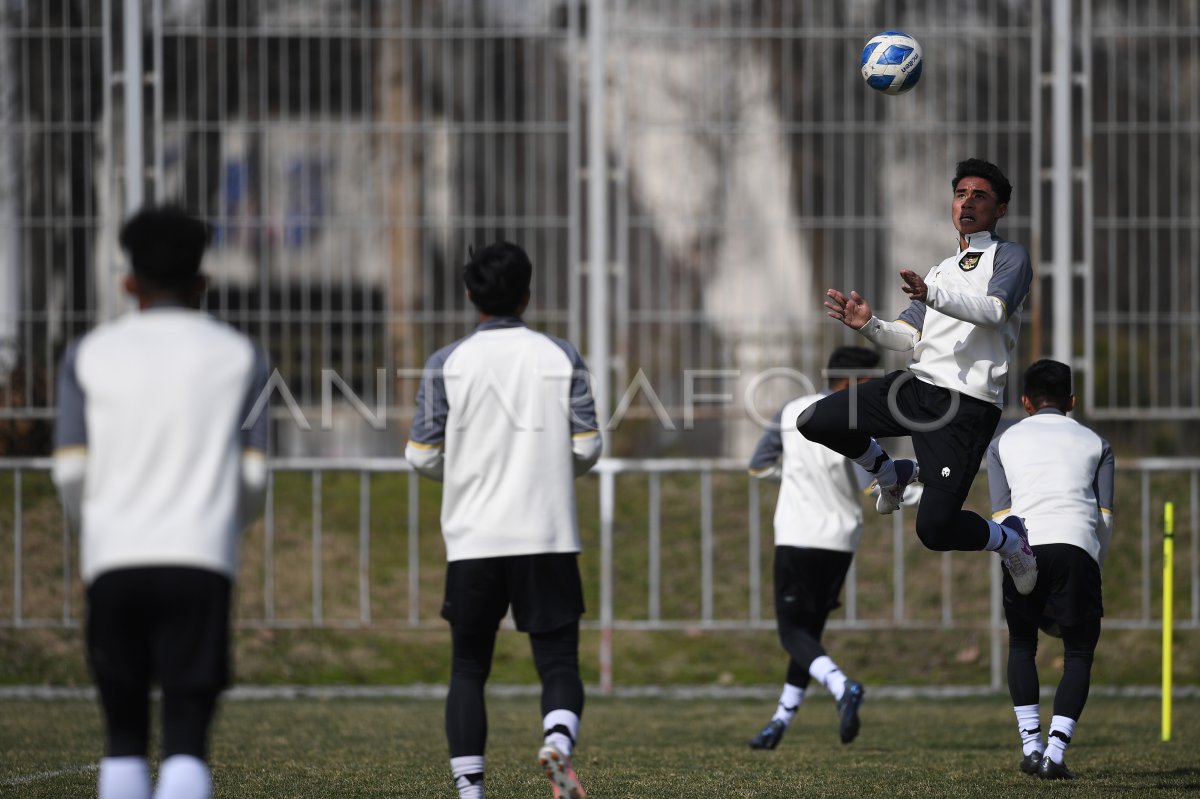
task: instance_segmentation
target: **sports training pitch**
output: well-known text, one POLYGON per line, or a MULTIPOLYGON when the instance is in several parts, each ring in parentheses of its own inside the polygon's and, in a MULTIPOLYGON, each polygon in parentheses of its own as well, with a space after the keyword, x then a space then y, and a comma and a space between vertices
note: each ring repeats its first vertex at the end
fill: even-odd
MULTIPOLYGON (((805 704, 779 748, 772 752, 750 751, 745 742, 771 712, 771 700, 589 698, 576 765, 591 799, 642 799, 646 797, 689 797, 697 799, 780 799, 798 797, 1108 797, 1191 797, 1200 793, 1200 699, 1176 700, 1172 742, 1160 742, 1159 699, 1092 696, 1067 761, 1080 778, 1071 783, 1045 782, 1018 772, 1019 746, 1006 696, 947 700, 867 698, 859 740, 846 747, 838 741, 832 700, 820 692, 805 704)), ((453 798, 442 726, 442 702, 435 699, 227 700, 221 709, 213 738, 212 763, 217 797, 328 798, 453 798)), ((0 797, 94 797, 100 729, 95 703, 82 700, 36 701, 0 701, 0 797)), ((489 799, 549 798, 551 790, 534 759, 541 740, 536 697, 491 697, 487 788, 489 799)), ((1043 698, 1043 715, 1049 717, 1050 699, 1043 698)))

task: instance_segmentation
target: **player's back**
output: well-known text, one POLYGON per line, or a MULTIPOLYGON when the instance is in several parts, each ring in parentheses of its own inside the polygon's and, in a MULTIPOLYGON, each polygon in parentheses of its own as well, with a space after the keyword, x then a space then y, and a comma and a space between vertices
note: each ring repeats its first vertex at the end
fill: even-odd
POLYGON ((514 322, 487 324, 457 344, 445 358, 443 370, 446 404, 444 496, 442 522, 449 560, 534 553, 579 551, 579 543, 575 513, 571 401, 572 381, 587 378, 575 347, 514 322))
POLYGON ((102 570, 124 566, 174 564, 208 568, 232 575, 235 570, 242 433, 260 356, 250 340, 202 312, 176 307, 160 307, 128 315, 87 334, 69 352, 65 368, 72 372, 83 401, 86 430, 87 464, 83 505, 83 568, 85 579, 102 570))
POLYGON ((1044 411, 1023 419, 1002 434, 996 444, 1011 494, 1011 512, 1024 518, 1031 544, 1072 543, 1096 554, 1096 521, 1099 510, 1095 487, 1098 469, 1106 447, 1104 440, 1091 430, 1059 412, 1044 411))
POLYGON ((796 398, 785 405, 781 415, 782 464, 781 487, 774 519, 776 544, 854 552, 862 535, 863 519, 857 480, 852 462, 830 449, 807 439, 797 430, 796 420, 808 407, 824 395, 814 394, 796 398))

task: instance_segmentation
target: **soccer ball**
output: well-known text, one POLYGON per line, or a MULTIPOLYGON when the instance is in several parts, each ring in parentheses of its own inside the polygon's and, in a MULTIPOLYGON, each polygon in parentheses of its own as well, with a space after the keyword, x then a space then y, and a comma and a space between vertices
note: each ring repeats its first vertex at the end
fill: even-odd
POLYGON ((912 37, 902 32, 888 31, 877 35, 868 41, 861 54, 861 76, 871 88, 890 95, 902 94, 913 88, 920 79, 923 65, 923 53, 920 44, 912 37))

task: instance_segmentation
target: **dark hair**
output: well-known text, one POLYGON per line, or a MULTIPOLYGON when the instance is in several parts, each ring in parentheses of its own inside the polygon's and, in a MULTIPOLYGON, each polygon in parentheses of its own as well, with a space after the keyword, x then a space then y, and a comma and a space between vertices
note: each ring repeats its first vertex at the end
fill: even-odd
POLYGON ((958 184, 963 178, 971 176, 986 179, 991 185, 996 194, 999 203, 1008 203, 1011 197, 1012 185, 999 168, 994 164, 982 159, 974 158, 969 158, 958 163, 952 183, 952 188, 957 189, 958 184))
POLYGON ((849 346, 844 346, 836 349, 831 353, 827 363, 827 369, 870 369, 876 367, 880 361, 880 356, 876 351, 865 347, 849 346))
POLYGON ((499 242, 487 246, 478 251, 470 250, 470 259, 464 268, 464 281, 473 303, 480 312, 493 316, 504 316, 516 314, 531 284, 532 266, 530 259, 522 248, 509 242, 499 242))
POLYGON ((1024 372, 1022 393, 1036 408, 1048 404, 1065 410, 1070 403, 1072 392, 1072 376, 1070 367, 1060 362, 1048 359, 1041 359, 1029 366, 1024 372))
POLYGON ((119 244, 129 255, 133 272, 139 281, 157 289, 177 290, 187 287, 198 276, 201 260, 212 236, 208 224, 190 215, 180 207, 168 206, 143 208, 123 224, 119 233, 119 244))

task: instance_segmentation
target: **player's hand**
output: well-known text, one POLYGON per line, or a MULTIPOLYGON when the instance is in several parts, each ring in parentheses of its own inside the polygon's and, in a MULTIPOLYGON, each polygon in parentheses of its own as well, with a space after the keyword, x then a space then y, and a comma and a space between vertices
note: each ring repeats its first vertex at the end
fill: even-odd
POLYGON ((922 302, 926 302, 928 295, 928 287, 922 277, 911 270, 903 269, 899 273, 906 285, 902 286, 902 290, 913 299, 922 302))
POLYGON ((856 330, 860 329, 868 323, 872 317, 871 309, 867 301, 856 292, 852 290, 849 297, 834 289, 828 289, 827 294, 827 299, 824 304, 827 310, 827 315, 856 330))

